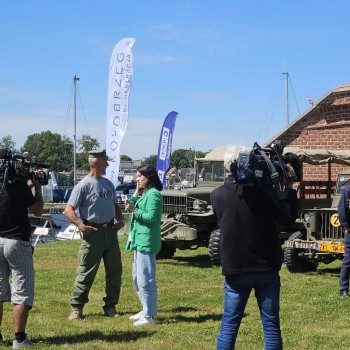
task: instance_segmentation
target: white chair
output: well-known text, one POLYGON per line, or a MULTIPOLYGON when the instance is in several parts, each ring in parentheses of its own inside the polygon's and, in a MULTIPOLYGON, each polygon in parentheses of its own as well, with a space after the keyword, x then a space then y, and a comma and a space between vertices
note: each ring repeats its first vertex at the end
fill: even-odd
POLYGON ((49 219, 47 219, 43 227, 36 227, 32 235, 35 240, 33 244, 34 246, 40 243, 46 243, 48 239, 49 234, 52 233, 53 233, 53 228, 52 221, 49 219), (49 227, 46 226, 49 225, 49 227))
POLYGON ((56 238, 58 240, 68 240, 81 239, 82 234, 81 232, 76 225, 72 224, 69 225, 64 227, 62 226, 59 232, 57 233, 56 238))

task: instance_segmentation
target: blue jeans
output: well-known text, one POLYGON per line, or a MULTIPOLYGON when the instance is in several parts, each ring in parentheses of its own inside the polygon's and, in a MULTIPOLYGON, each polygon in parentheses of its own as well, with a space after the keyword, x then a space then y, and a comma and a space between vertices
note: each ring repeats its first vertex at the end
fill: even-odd
POLYGON ((350 233, 345 233, 344 236, 344 255, 341 267, 340 274, 340 292, 349 292, 349 284, 350 264, 350 233))
POLYGON ((157 315, 157 296, 156 273, 156 258, 155 254, 136 251, 134 251, 133 272, 132 271, 135 288, 142 306, 142 310, 143 316, 148 317, 153 317, 157 315))
POLYGON ((218 335, 217 350, 230 350, 234 349, 237 335, 244 312, 251 290, 255 289, 255 296, 260 310, 260 314, 263 328, 265 345, 264 350, 280 350, 283 348, 280 327, 279 308, 280 310, 280 278, 278 272, 261 272, 259 273, 245 273, 226 276, 224 284, 224 312, 219 337, 218 335))

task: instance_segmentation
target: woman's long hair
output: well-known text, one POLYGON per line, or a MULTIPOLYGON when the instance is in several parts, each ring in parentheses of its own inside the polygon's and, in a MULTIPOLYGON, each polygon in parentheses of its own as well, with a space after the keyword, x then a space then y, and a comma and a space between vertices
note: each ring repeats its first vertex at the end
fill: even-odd
POLYGON ((160 191, 163 189, 163 186, 161 181, 160 180, 156 170, 153 166, 149 165, 143 165, 139 167, 138 166, 137 170, 141 175, 145 176, 148 180, 148 187, 153 187, 160 191))

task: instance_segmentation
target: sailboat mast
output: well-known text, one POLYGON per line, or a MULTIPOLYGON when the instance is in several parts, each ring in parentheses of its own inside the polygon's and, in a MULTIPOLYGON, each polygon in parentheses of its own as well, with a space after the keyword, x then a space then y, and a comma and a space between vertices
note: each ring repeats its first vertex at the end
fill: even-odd
POLYGON ((282 73, 285 77, 285 81, 286 97, 286 111, 287 127, 289 124, 289 93, 288 89, 289 85, 288 81, 289 79, 289 73, 287 72, 283 73, 282 73))
POLYGON ((77 150, 76 141, 76 97, 77 81, 79 81, 81 79, 75 75, 73 78, 74 84, 74 133, 73 138, 74 142, 73 147, 73 182, 74 186, 75 186, 77 182, 76 165, 76 148, 77 150))

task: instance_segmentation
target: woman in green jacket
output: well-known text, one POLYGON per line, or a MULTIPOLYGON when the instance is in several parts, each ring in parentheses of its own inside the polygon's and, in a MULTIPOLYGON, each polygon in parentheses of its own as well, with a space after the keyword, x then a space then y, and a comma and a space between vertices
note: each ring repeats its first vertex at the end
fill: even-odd
POLYGON ((135 320, 134 326, 141 326, 151 324, 156 324, 154 318, 157 314, 157 308, 158 304, 157 299, 156 270, 156 255, 159 251, 161 247, 161 241, 160 232, 162 208, 162 197, 160 193, 162 189, 162 184, 154 167, 149 165, 143 165, 137 169, 137 186, 132 198, 125 202, 125 208, 132 213, 128 242, 127 241, 126 250, 134 251, 133 272, 133 279, 134 285, 142 306, 142 311, 130 317, 130 319, 135 320))

